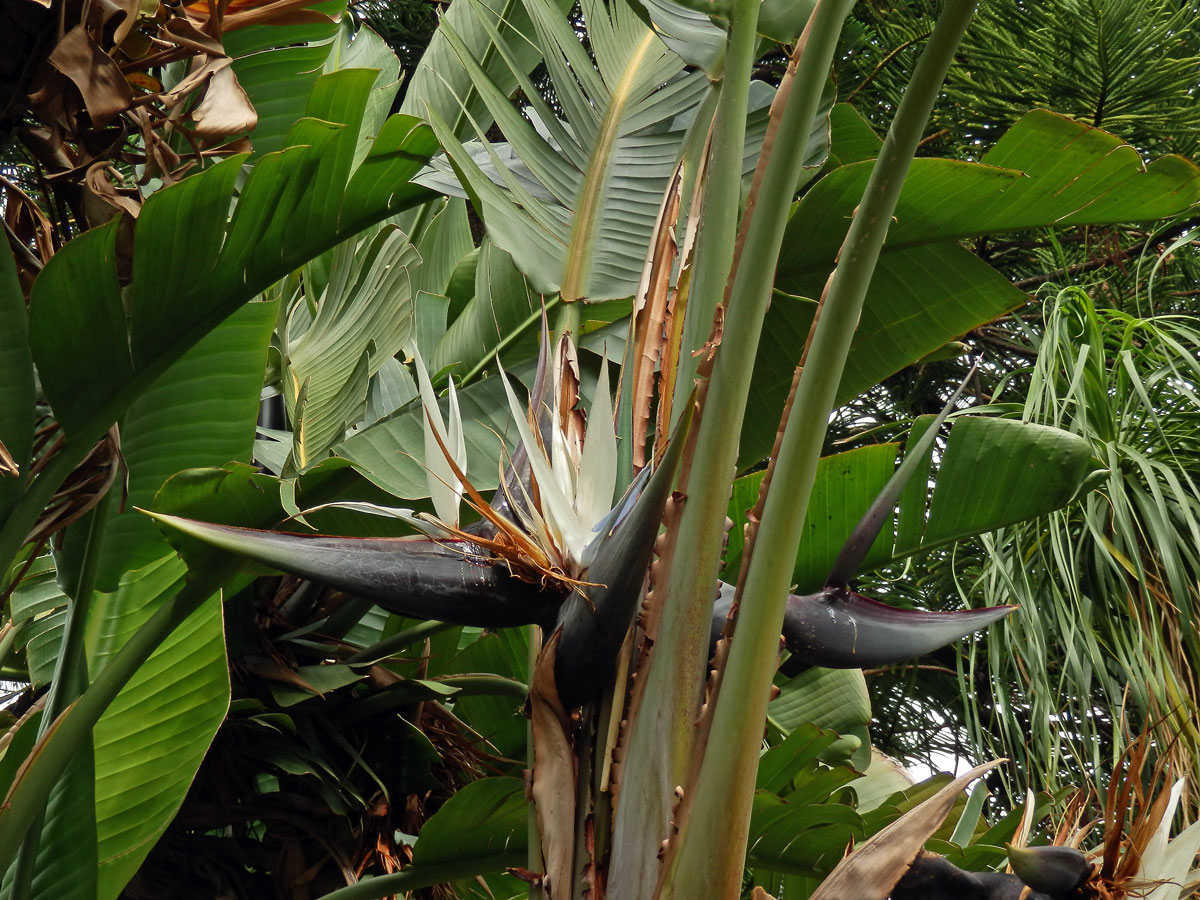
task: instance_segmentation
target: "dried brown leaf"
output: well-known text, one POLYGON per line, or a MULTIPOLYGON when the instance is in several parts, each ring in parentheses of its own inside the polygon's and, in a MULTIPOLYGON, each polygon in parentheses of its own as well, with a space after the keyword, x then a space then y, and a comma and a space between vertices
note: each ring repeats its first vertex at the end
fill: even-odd
POLYGON ((20 468, 18 464, 2 441, 0 441, 0 477, 6 476, 19 477, 20 473, 20 468))
POLYGON ((531 731, 534 755, 531 792, 534 803, 543 860, 545 896, 548 900, 561 900, 571 896, 575 835, 575 763, 569 735, 569 721, 558 694, 554 678, 555 660, 560 632, 556 631, 546 643, 537 659, 530 685, 531 731))
POLYGON ((975 768, 956 779, 934 795, 893 822, 859 846, 839 864, 812 895, 810 900, 883 900, 902 876, 930 836, 938 829, 952 808, 960 792, 972 781, 998 765, 1005 760, 994 760, 975 768))
POLYGON ((141 204, 137 199, 119 190, 108 177, 107 171, 110 167, 109 163, 102 161, 95 163, 88 168, 85 179, 85 209, 90 210, 98 204, 103 208, 94 215, 88 214, 89 222, 94 226, 109 219, 123 210, 135 218, 140 214, 141 204))
POLYGON ((201 55, 193 58, 191 62, 191 71, 171 90, 162 95, 163 102, 169 107, 180 102, 208 80, 218 71, 230 65, 232 61, 228 56, 211 56, 201 55))
POLYGON ((263 3, 258 0, 246 0, 242 2, 234 1, 228 7, 222 21, 222 29, 226 32, 256 24, 268 24, 283 25, 317 23, 335 21, 337 17, 306 8, 313 5, 316 0, 277 0, 263 3))
POLYGON ((64 34, 49 56, 49 63, 76 85, 82 96, 92 123, 95 127, 102 127, 127 108, 133 99, 130 88, 116 63, 100 48, 81 24, 64 34))
POLYGON ((117 13, 122 17, 117 20, 111 39, 113 46, 119 46, 131 32, 137 21, 141 5, 140 0, 105 0, 110 5, 116 8, 117 13))
POLYGON ((188 18, 176 17, 167 21, 159 31, 159 36, 163 39, 184 48, 209 56, 220 57, 226 55, 222 43, 198 28, 188 18))
POLYGON ((192 112, 196 134, 207 142, 212 143, 253 129, 257 123, 257 114, 247 95, 238 82, 232 67, 226 66, 216 71, 211 78, 202 100, 192 112))
MULTIPOLYGON (((674 230, 679 211, 682 174, 682 161, 676 168, 662 201, 656 222, 651 245, 635 300, 632 413, 633 417, 633 465, 639 469, 645 465, 645 440, 657 379, 667 337, 668 301, 671 287, 670 278, 677 252, 674 230)), ((661 403, 670 398, 659 398, 661 403)))

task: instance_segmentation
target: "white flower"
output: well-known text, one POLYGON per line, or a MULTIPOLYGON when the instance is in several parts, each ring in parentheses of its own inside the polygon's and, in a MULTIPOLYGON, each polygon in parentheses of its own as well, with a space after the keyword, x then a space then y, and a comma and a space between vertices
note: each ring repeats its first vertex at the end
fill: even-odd
MULTIPOLYGON (((558 408, 564 390, 553 390, 554 407, 551 411, 550 447, 546 448, 521 407, 502 369, 501 374, 515 423, 527 454, 540 503, 537 513, 524 524, 549 555, 556 557, 567 573, 574 578, 587 569, 594 555, 598 528, 610 512, 617 474, 617 446, 607 364, 602 362, 582 443, 563 430, 563 425, 570 420, 570 411, 558 408)), ((565 376, 561 362, 556 375, 556 389, 565 376)))

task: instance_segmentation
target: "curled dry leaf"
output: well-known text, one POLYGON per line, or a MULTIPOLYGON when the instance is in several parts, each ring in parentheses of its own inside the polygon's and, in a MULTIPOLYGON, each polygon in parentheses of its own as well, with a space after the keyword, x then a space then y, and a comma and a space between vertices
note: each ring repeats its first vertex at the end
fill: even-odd
POLYGON ((129 86, 117 64, 99 47, 83 25, 77 25, 61 39, 50 54, 49 61, 55 68, 73 82, 82 95, 93 127, 102 127, 130 105, 132 96, 129 86))
POLYGON ((998 759, 976 767, 953 781, 937 793, 883 829, 857 848, 840 863, 813 894, 810 900, 884 900, 907 869, 930 836, 938 829, 952 808, 960 792, 973 781, 1006 760, 998 759))
POLYGON ((531 728, 534 756, 532 776, 532 794, 541 842, 546 900, 570 897, 575 841, 575 761, 568 732, 569 722, 555 685, 555 662, 559 636, 557 631, 545 644, 536 662, 530 687, 531 728))
POLYGON ((88 213, 89 220, 93 225, 109 219, 117 212, 124 211, 136 218, 140 212, 141 204, 131 193, 137 193, 118 189, 107 174, 112 165, 105 161, 98 161, 88 168, 85 180, 87 192, 85 196, 85 209, 88 213), (103 207, 93 214, 92 207, 103 207))
POLYGON ((231 65, 224 65, 212 74, 203 98, 192 112, 196 134, 203 139, 215 141, 240 132, 252 130, 257 123, 257 114, 247 95, 238 82, 231 65))
MULTIPOLYGON (((638 469, 645 465, 645 434, 650 417, 656 379, 665 376, 667 366, 661 364, 666 347, 672 270, 678 251, 673 231, 678 217, 683 163, 680 162, 663 197, 641 282, 635 297, 634 338, 636 350, 633 360, 633 396, 632 407, 634 419, 633 462, 638 469)), ((668 395, 663 391, 663 403, 668 395)))

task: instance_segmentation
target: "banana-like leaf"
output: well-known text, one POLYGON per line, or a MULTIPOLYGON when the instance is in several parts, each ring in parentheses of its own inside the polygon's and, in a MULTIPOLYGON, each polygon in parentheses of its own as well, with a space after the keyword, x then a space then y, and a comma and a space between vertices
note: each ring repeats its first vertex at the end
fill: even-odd
POLYGON ((360 242, 350 240, 335 251, 331 270, 334 275, 319 298, 303 297, 295 302, 282 337, 284 361, 283 382, 289 417, 294 429, 292 462, 299 472, 323 458, 330 448, 344 439, 348 428, 363 418, 370 378, 409 341, 413 330, 413 309, 410 270, 421 261, 415 248, 395 226, 388 226, 360 242))
POLYGON ((456 365, 458 376, 469 380, 474 373, 514 340, 536 328, 541 314, 539 303, 525 278, 515 267, 512 257, 486 236, 479 249, 474 277, 474 295, 454 319, 439 342, 430 363, 433 372, 437 372, 451 365, 456 365))
MULTIPOLYGON (((428 226, 416 234, 410 235, 421 257, 421 264, 412 274, 414 292, 425 292, 441 296, 447 296, 454 273, 462 260, 475 249, 471 234, 466 205, 463 200, 452 198, 441 201, 430 201, 431 218, 428 226)), ((444 335, 445 323, 435 334, 424 335, 418 330, 418 348, 430 359, 436 372, 443 368, 436 363, 434 348, 444 335)))
MULTIPOLYGON (((350 461, 367 478, 392 495, 408 500, 425 498, 429 494, 426 469, 416 456, 424 441, 424 414, 420 401, 415 398, 397 412, 350 437, 334 449, 335 455, 350 461)), ((511 422, 502 384, 496 377, 474 382, 458 392, 472 483, 482 491, 497 486, 500 474, 498 460, 503 458, 506 442, 515 442, 516 435, 511 422)))
POLYGON ((786 736, 806 723, 834 731, 842 737, 842 745, 833 744, 821 756, 827 761, 850 758, 857 768, 858 757, 867 758, 864 750, 866 729, 871 720, 870 698, 864 676, 858 669, 812 669, 777 683, 781 692, 768 706, 768 725, 786 736))
MULTIPOLYGON (((428 108, 451 124, 453 133, 459 141, 472 136, 476 127, 485 130, 491 125, 490 112, 473 85, 474 76, 462 60, 456 46, 461 43, 507 97, 519 84, 516 72, 523 75, 532 71, 542 60, 533 26, 522 0, 484 0, 477 4, 463 3, 443 11, 440 28, 434 33, 407 85, 399 113, 424 118, 428 108), (498 34, 509 52, 502 56, 493 41, 498 34), (457 39, 453 46, 447 36, 451 31, 457 39)), ((571 7, 569 0, 555 0, 555 5, 565 14, 571 7)))
MULTIPOLYGON (((95 727, 95 815, 99 869, 98 900, 115 899, 173 819, 228 708, 230 688, 220 596, 214 596, 170 634, 119 693, 95 727)), ((181 589, 186 571, 182 563, 172 554, 128 576, 113 594, 96 594, 91 608, 89 662, 97 672, 166 599, 181 589)))
MULTIPOLYGON (((97 563, 96 584, 99 591, 114 592, 123 574, 144 567, 170 551, 159 530, 132 507, 149 505, 167 479, 182 469, 223 464, 235 460, 249 463, 267 349, 278 312, 277 302, 252 302, 239 309, 178 360, 132 404, 120 422, 121 449, 127 471, 125 512, 110 503, 105 509, 103 553, 97 563)), ((60 557, 60 566, 80 564, 74 557, 82 557, 87 529, 70 530, 60 557)))
MULTIPOLYGON (((30 900, 91 900, 97 896, 97 849, 94 792, 94 762, 90 740, 83 742, 79 753, 71 760, 62 776, 54 785, 47 801, 33 877, 30 886, 30 900)), ((0 888, 0 897, 11 900, 17 866, 11 866, 5 871, 0 888)))
MULTIPOLYGON (((850 806, 834 802, 791 804, 766 791, 758 791, 755 796, 751 817, 745 865, 752 868, 819 878, 831 870, 842 856, 850 843, 862 840, 866 832, 863 821, 850 806)), ((830 778, 831 788, 841 787, 840 779, 830 778)))
MULTIPOLYGON (((1041 227, 1115 223, 1169 217, 1200 199, 1200 168, 1180 157, 1166 156, 1145 167, 1136 151, 1111 135, 1045 111, 1027 113, 978 163, 933 159, 914 159, 874 275, 836 399, 840 404, 953 339, 1025 302, 1024 294, 958 242, 961 238, 1041 227)), ((873 162, 863 161, 834 170, 814 185, 797 206, 785 237, 775 286, 790 295, 818 298, 873 162)), ((813 304, 781 296, 769 309, 754 375, 755 414, 747 416, 742 438, 741 465, 750 466, 770 453, 778 417, 812 320, 813 304)), ((868 148, 870 141, 859 126, 854 147, 868 148)))
MULTIPOLYGON (((519 702, 507 696, 460 696, 455 698, 454 714, 491 745, 490 751, 509 759, 525 759, 527 721, 520 715, 519 702)), ((455 655, 449 671, 457 673, 484 672, 528 684, 528 629, 514 628, 487 632, 455 655)))
MULTIPOLYGON (((684 131, 671 123, 698 105, 710 88, 702 73, 686 73, 683 61, 667 48, 625 3, 585 2, 583 12, 595 57, 593 64, 566 17, 547 0, 527 0, 526 9, 532 18, 565 119, 560 121, 522 71, 520 61, 497 32, 492 38, 529 100, 525 116, 510 104, 507 93, 472 59, 469 46, 450 29, 443 29, 525 171, 518 170, 485 140, 482 128, 476 131, 480 156, 492 162, 490 175, 454 137, 452 126, 432 107, 428 115, 458 177, 477 203, 494 240, 512 254, 539 292, 561 292, 565 298, 609 299, 631 295, 639 282, 646 249, 662 194, 681 153, 684 131)), ((426 181, 444 187, 450 173, 444 164, 440 175, 426 181)))
POLYGON ((379 133, 391 111, 402 77, 399 58, 378 34, 365 25, 355 26, 354 17, 348 15, 343 17, 324 64, 324 73, 331 73, 345 69, 373 69, 377 72, 373 86, 368 98, 359 130, 359 143, 354 165, 358 165, 369 151, 372 142, 379 133))
MULTIPOLYGON (((1200 168, 1180 156, 1163 156, 1147 166, 1137 151, 1110 134, 1044 110, 1034 110, 1019 120, 977 164, 945 159, 915 159, 905 183, 883 253, 901 252, 909 246, 1047 226, 1064 227, 1162 219, 1179 213, 1200 199, 1200 168)), ((799 204, 788 225, 777 283, 790 291, 804 272, 825 272, 837 252, 842 237, 834 225, 852 210, 874 164, 867 162, 840 167, 816 184, 799 204)))
MULTIPOLYGON (((350 27, 348 16, 342 26, 334 21, 240 29, 226 33, 223 37, 224 50, 233 58, 232 66, 238 82, 257 113, 258 121, 250 136, 255 158, 284 149, 288 129, 304 115, 308 97, 339 42, 339 33, 350 27)), ((321 11, 333 16, 345 16, 345 0, 320 4, 321 11)))
MULTIPOLYGON (((41 836, 32 898, 85 896, 105 900, 116 898, 176 813, 228 705, 229 687, 220 602, 216 596, 169 637, 133 677, 98 722, 92 740, 76 754, 87 765, 77 772, 74 761, 52 794, 41 836), (97 879, 84 895, 74 893, 89 884, 88 874, 97 879)), ((166 595, 179 589, 186 570, 173 554, 127 576, 116 591, 92 596, 87 647, 90 667, 94 673, 154 611, 166 595)), ((66 599, 55 586, 52 571, 45 570, 23 583, 14 594, 14 615, 22 616, 22 628, 63 619, 66 599)), ((33 634, 26 647, 32 677, 46 678, 53 669, 59 645, 53 631, 33 634)))
POLYGON ((697 66, 715 80, 720 77, 723 67, 728 36, 727 28, 718 24, 705 11, 678 3, 673 0, 636 0, 662 41, 688 64, 697 66))
POLYGON ((134 231, 132 284, 122 292, 117 283, 117 221, 68 242, 34 284, 30 318, 30 340, 48 398, 67 433, 98 436, 159 373, 245 301, 306 260, 366 227, 426 197, 425 191, 409 182, 434 149, 432 135, 414 119, 398 116, 388 119, 362 163, 355 167, 359 128, 376 77, 373 71, 347 70, 318 78, 309 100, 308 117, 297 122, 288 136, 288 149, 260 158, 239 190, 234 189, 245 159, 232 158, 153 195, 145 204, 134 231))
MULTIPOLYGON (((924 490, 908 490, 901 496, 899 529, 884 528, 866 556, 862 567, 869 568, 970 535, 988 532, 1004 525, 1045 514, 1068 503, 1086 486, 1095 468, 1090 444, 1075 434, 1046 426, 987 417, 961 416, 955 419, 937 477, 937 485, 931 500, 924 490), (979 479, 979 472, 989 472, 988 479, 979 479)), ((841 546, 891 474, 897 448, 891 444, 847 451, 824 458, 820 464, 793 577, 801 592, 813 591, 823 583, 841 546)), ((756 495, 761 475, 755 474, 738 480, 730 513, 735 522, 733 534, 737 536, 746 520, 746 502, 756 495)), ((731 542, 731 555, 740 552, 740 543, 731 542)))
POLYGON ((56 581, 53 559, 47 555, 34 561, 25 577, 13 592, 10 603, 11 622, 15 631, 14 647, 24 650, 28 681, 32 688, 42 688, 52 679, 59 652, 66 615, 68 599, 56 581))

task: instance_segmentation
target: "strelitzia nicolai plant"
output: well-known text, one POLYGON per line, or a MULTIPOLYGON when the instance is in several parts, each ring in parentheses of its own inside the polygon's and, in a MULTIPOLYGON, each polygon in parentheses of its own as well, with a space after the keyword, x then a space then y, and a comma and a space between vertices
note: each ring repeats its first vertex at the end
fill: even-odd
MULTIPOLYGON (((873 264, 925 118, 973 4, 950 4, 883 150, 825 297, 765 483, 760 526, 751 537, 736 595, 739 614, 732 642, 717 652, 718 674, 702 710, 703 670, 713 621, 724 507, 737 448, 726 436, 739 431, 750 374, 739 358, 754 351, 790 200, 803 160, 779 151, 811 127, 847 2, 819 2, 778 94, 739 236, 731 280, 708 296, 689 297, 689 314, 721 309, 724 326, 705 347, 675 349, 676 360, 703 351, 699 401, 665 398, 680 415, 673 429, 659 428, 654 475, 639 498, 594 540, 577 514, 606 504, 565 509, 571 422, 563 403, 545 404, 544 364, 527 419, 518 428, 527 469, 504 483, 529 484, 528 492, 501 491, 502 502, 526 504, 518 531, 548 536, 561 561, 579 565, 555 585, 543 566, 543 586, 512 575, 489 582, 489 592, 520 594, 515 603, 477 602, 477 617, 489 606, 522 607, 543 624, 544 640, 531 678, 532 794, 538 829, 537 888, 550 898, 602 893, 614 898, 736 896, 743 868, 742 853, 712 854, 711 846, 745 841, 762 720, 786 608, 791 565, 817 458, 825 420, 873 264), (608 772, 607 755, 618 742, 625 748, 619 776, 593 783, 592 773, 608 772), (685 456, 680 499, 667 504, 676 462, 685 456), (587 839, 583 822, 611 817, 611 831, 587 839), (659 541, 660 559, 646 575, 665 505, 668 530, 659 541), (633 629, 646 577, 653 585, 646 614, 633 629), (552 412, 549 432, 536 433, 543 404, 552 412), (640 673, 631 701, 624 699, 630 671, 640 673), (669 774, 671 787, 659 791, 661 774, 669 774), (583 673, 598 674, 583 686, 583 673)), ((361 591, 391 604, 409 602, 385 577, 339 573, 338 553, 348 561, 379 542, 337 541, 326 566, 296 565, 325 539, 246 534, 212 526, 172 521, 193 534, 290 570, 361 591)), ((872 630, 889 625, 893 614, 844 593, 847 580, 891 507, 905 472, 846 552, 819 603, 852 602, 863 647, 887 643, 872 630)), ((737 52, 730 52, 721 98, 733 112, 717 113, 717 129, 735 132, 724 151, 714 146, 712 163, 744 144, 745 101, 738 101, 737 52)), ((735 209, 725 219, 704 217, 693 258, 731 256, 735 209)), ((757 7, 744 3, 731 14, 731 49, 742 46, 741 61, 748 65, 757 7)), ((858 666, 855 647, 830 647, 819 639, 812 643, 813 662, 858 666)), ((413 598, 430 592, 398 541, 390 554, 417 579, 408 583, 413 598)), ((501 569, 494 554, 459 550, 456 565, 501 569)), ((721 171, 708 191, 737 189, 741 165, 721 171)), ((569 371, 560 352, 551 378, 556 398, 569 371)), ((353 896, 379 896, 395 887, 383 878, 353 896)), ((974 618, 944 640, 984 624, 974 618)), ((563 316, 567 331, 579 317, 563 316)))
MULTIPOLYGON (((540 382, 533 385, 530 414, 499 494, 489 501, 470 495, 452 431, 431 425, 424 463, 455 496, 460 484, 484 520, 460 529, 447 502, 438 501, 439 534, 402 541, 360 541, 241 532, 184 523, 230 549, 258 546, 258 559, 359 592, 408 614, 493 627, 539 624, 544 640, 532 677, 533 793, 539 829, 527 870, 536 890, 552 897, 734 896, 740 879, 763 717, 786 611, 795 549, 826 421, 868 280, 923 123, 972 4, 951 3, 880 157, 825 296, 764 487, 743 575, 734 588, 739 610, 733 638, 716 656, 720 677, 704 692, 726 505, 753 360, 791 197, 812 160, 789 149, 809 144, 847 2, 822 0, 802 36, 774 105, 745 212, 740 209, 750 71, 757 46, 757 3, 739 2, 729 9, 723 76, 704 114, 716 110, 702 179, 691 161, 696 197, 677 272, 670 262, 670 191, 647 260, 651 283, 666 284, 680 305, 669 330, 663 314, 635 320, 630 348, 661 344, 661 355, 628 359, 617 406, 622 437, 616 467, 628 496, 606 517, 615 489, 597 490, 588 501, 552 490, 573 482, 570 447, 586 456, 606 417, 602 387, 581 447, 568 366, 544 339, 540 382), (646 410, 628 408, 639 390, 663 409, 651 440, 632 424, 646 410), (634 477, 634 443, 652 444, 655 463, 634 477)), ((162 614, 63 723, 77 734, 156 635, 221 582, 206 573, 162 614)), ((571 288, 550 299, 560 308, 560 331, 579 332, 585 267, 571 255, 565 262, 571 288)), ((375 896, 417 886, 425 872, 407 872, 357 885, 346 896, 375 896)), ((654 32, 625 17, 637 60, 661 59, 654 32)), ((864 606, 862 636, 891 613, 864 606)), ((579 191, 604 183, 605 168, 588 166, 579 191)), ((35 787, 27 779, 16 786, 23 817, 35 787)), ((44 784, 61 740, 39 762, 44 784)), ((842 591, 855 566, 834 569, 842 591)), ((662 113, 658 96, 641 113, 662 113)), ((562 68, 584 71, 578 55, 562 68)), ((332 98, 317 111, 332 117, 332 98)), ((578 209, 598 209, 592 196, 578 209)), ((861 664, 852 652, 840 664, 861 664)), ((598 118, 601 131, 617 119, 598 118)), ((382 150, 376 168, 391 163, 382 150)))

